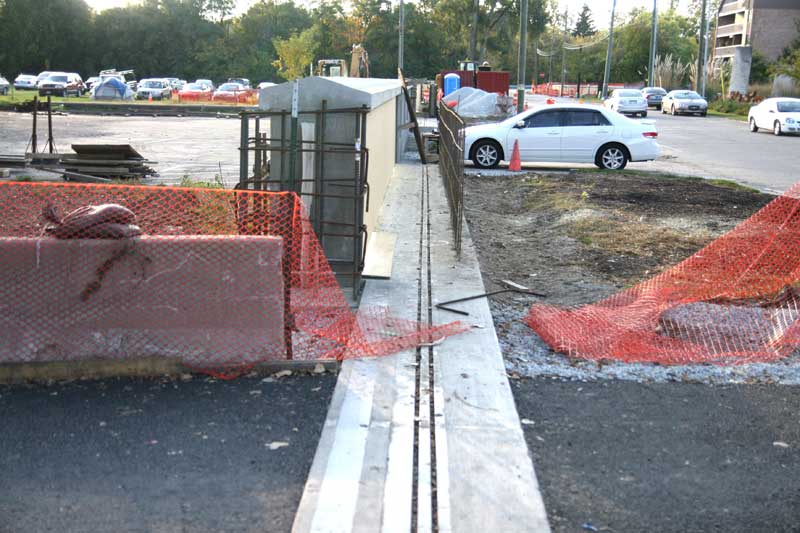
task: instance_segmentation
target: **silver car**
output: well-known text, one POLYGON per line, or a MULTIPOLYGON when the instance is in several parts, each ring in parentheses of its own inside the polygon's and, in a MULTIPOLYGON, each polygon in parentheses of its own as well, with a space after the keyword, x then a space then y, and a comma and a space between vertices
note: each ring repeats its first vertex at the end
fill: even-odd
POLYGON ((8 93, 10 84, 9 84, 8 80, 1 75, 0 76, 0 95, 5 95, 8 93))
POLYGON ((667 91, 660 87, 645 87, 641 91, 647 101, 648 107, 654 107, 658 110, 662 110, 662 102, 663 98, 667 93, 667 91))
POLYGON ((694 91, 688 90, 673 90, 666 94, 662 100, 662 113, 669 113, 673 115, 686 114, 697 114, 701 116, 706 116, 708 108, 708 104, 707 100, 694 91))
POLYGON ((647 116, 648 104, 642 92, 636 89, 615 89, 612 93, 603 103, 606 108, 623 114, 647 116))

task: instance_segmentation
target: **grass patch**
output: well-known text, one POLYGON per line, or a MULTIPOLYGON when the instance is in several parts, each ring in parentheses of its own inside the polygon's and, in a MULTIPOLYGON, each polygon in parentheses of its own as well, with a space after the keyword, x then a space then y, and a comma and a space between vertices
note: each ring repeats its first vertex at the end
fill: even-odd
POLYGON ((202 181, 194 179, 186 175, 182 177, 178 185, 180 187, 209 189, 224 189, 225 186, 220 175, 216 174, 213 181, 202 181))
POLYGON ((745 115, 741 115, 733 113, 728 113, 711 110, 708 110, 708 115, 711 116, 726 118, 742 122, 747 122, 749 118, 745 115))
POLYGON ((532 211, 553 210, 563 212, 568 212, 591 207, 588 201, 589 197, 589 192, 593 186, 587 184, 580 193, 576 192, 563 192, 559 183, 545 180, 539 177, 534 177, 523 181, 525 185, 536 188, 536 191, 527 197, 525 201, 525 208, 532 211))
POLYGON ((751 187, 743 185, 733 181, 722 179, 708 179, 707 182, 715 186, 720 187, 726 188, 739 191, 755 193, 760 193, 761 191, 751 187))
POLYGON ((622 218, 589 217, 569 223, 566 234, 585 246, 595 248, 614 255, 632 255, 646 257, 659 257, 672 255, 685 256, 691 254, 711 240, 711 236, 704 234, 689 234, 665 227, 622 218))

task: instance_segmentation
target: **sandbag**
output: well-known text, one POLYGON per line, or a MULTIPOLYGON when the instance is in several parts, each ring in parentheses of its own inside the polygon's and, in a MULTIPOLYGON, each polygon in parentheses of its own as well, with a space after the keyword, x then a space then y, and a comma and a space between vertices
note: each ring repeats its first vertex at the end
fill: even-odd
POLYGON ((126 207, 116 204, 103 204, 95 206, 87 206, 81 207, 69 213, 64 218, 59 218, 54 207, 48 206, 45 210, 45 218, 52 222, 44 229, 47 233, 57 238, 64 239, 84 238, 89 239, 119 239, 135 237, 141 234, 141 229, 135 224, 136 220, 135 214, 126 207))

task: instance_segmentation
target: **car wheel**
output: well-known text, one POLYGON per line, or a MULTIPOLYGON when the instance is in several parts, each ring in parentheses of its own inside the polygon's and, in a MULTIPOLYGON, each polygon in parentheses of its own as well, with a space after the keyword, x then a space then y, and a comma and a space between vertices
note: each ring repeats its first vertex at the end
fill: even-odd
POLYGON ((662 109, 662 104, 661 106, 660 104, 656 106, 656 110, 661 111, 662 109))
POLYGON ((492 140, 488 140, 484 139, 477 142, 472 151, 472 160, 476 167, 483 168, 496 168, 502 158, 500 147, 498 143, 492 140))
POLYGON ((750 131, 754 133, 757 133, 759 129, 754 119, 754 118, 751 117, 749 121, 750 131))
POLYGON ((707 111, 703 111, 705 112, 700 113, 700 116, 703 117, 707 116, 707 111))
POLYGON ((628 161, 627 153, 624 147, 618 144, 611 144, 602 147, 597 153, 595 164, 602 169, 613 170, 619 170, 624 169, 628 161))
POLYGON ((659 108, 662 114, 666 114, 667 112, 666 108, 664 108, 663 106, 659 108))
POLYGON ((648 112, 646 111, 642 113, 641 114, 642 118, 646 118, 648 114, 648 112))
POLYGON ((774 124, 773 130, 773 134, 776 136, 780 136, 782 135, 782 131, 780 123, 777 119, 774 124))
POLYGON ((672 105, 670 111, 671 115, 675 116, 677 113, 676 114, 676 109, 674 105, 672 105))

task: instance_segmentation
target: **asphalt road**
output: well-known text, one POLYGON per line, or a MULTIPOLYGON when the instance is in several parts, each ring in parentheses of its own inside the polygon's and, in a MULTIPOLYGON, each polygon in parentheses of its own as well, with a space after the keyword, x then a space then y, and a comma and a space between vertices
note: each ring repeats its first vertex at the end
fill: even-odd
POLYGON ((653 163, 635 164, 630 168, 645 168, 704 177, 732 179, 759 189, 775 192, 783 192, 800 179, 800 157, 800 136, 788 135, 777 137, 770 132, 750 133, 748 123, 720 117, 670 116, 651 110, 646 119, 655 121, 662 150, 662 158, 653 163))
POLYGON ((595 531, 622 532, 723 532, 760 533, 793 532, 800 531, 800 388, 788 386, 714 386, 681 383, 647 384, 617 381, 569 382, 548 379, 512 380, 512 386, 527 442, 532 454, 551 526, 555 533, 595 531))
POLYGON ((0 473, 0 532, 200 531, 289 531, 311 464, 336 379, 330 374, 319 376, 297 376, 263 383, 262 378, 243 378, 228 382, 200 377, 188 381, 120 379, 52 385, 0 387, 0 473))

